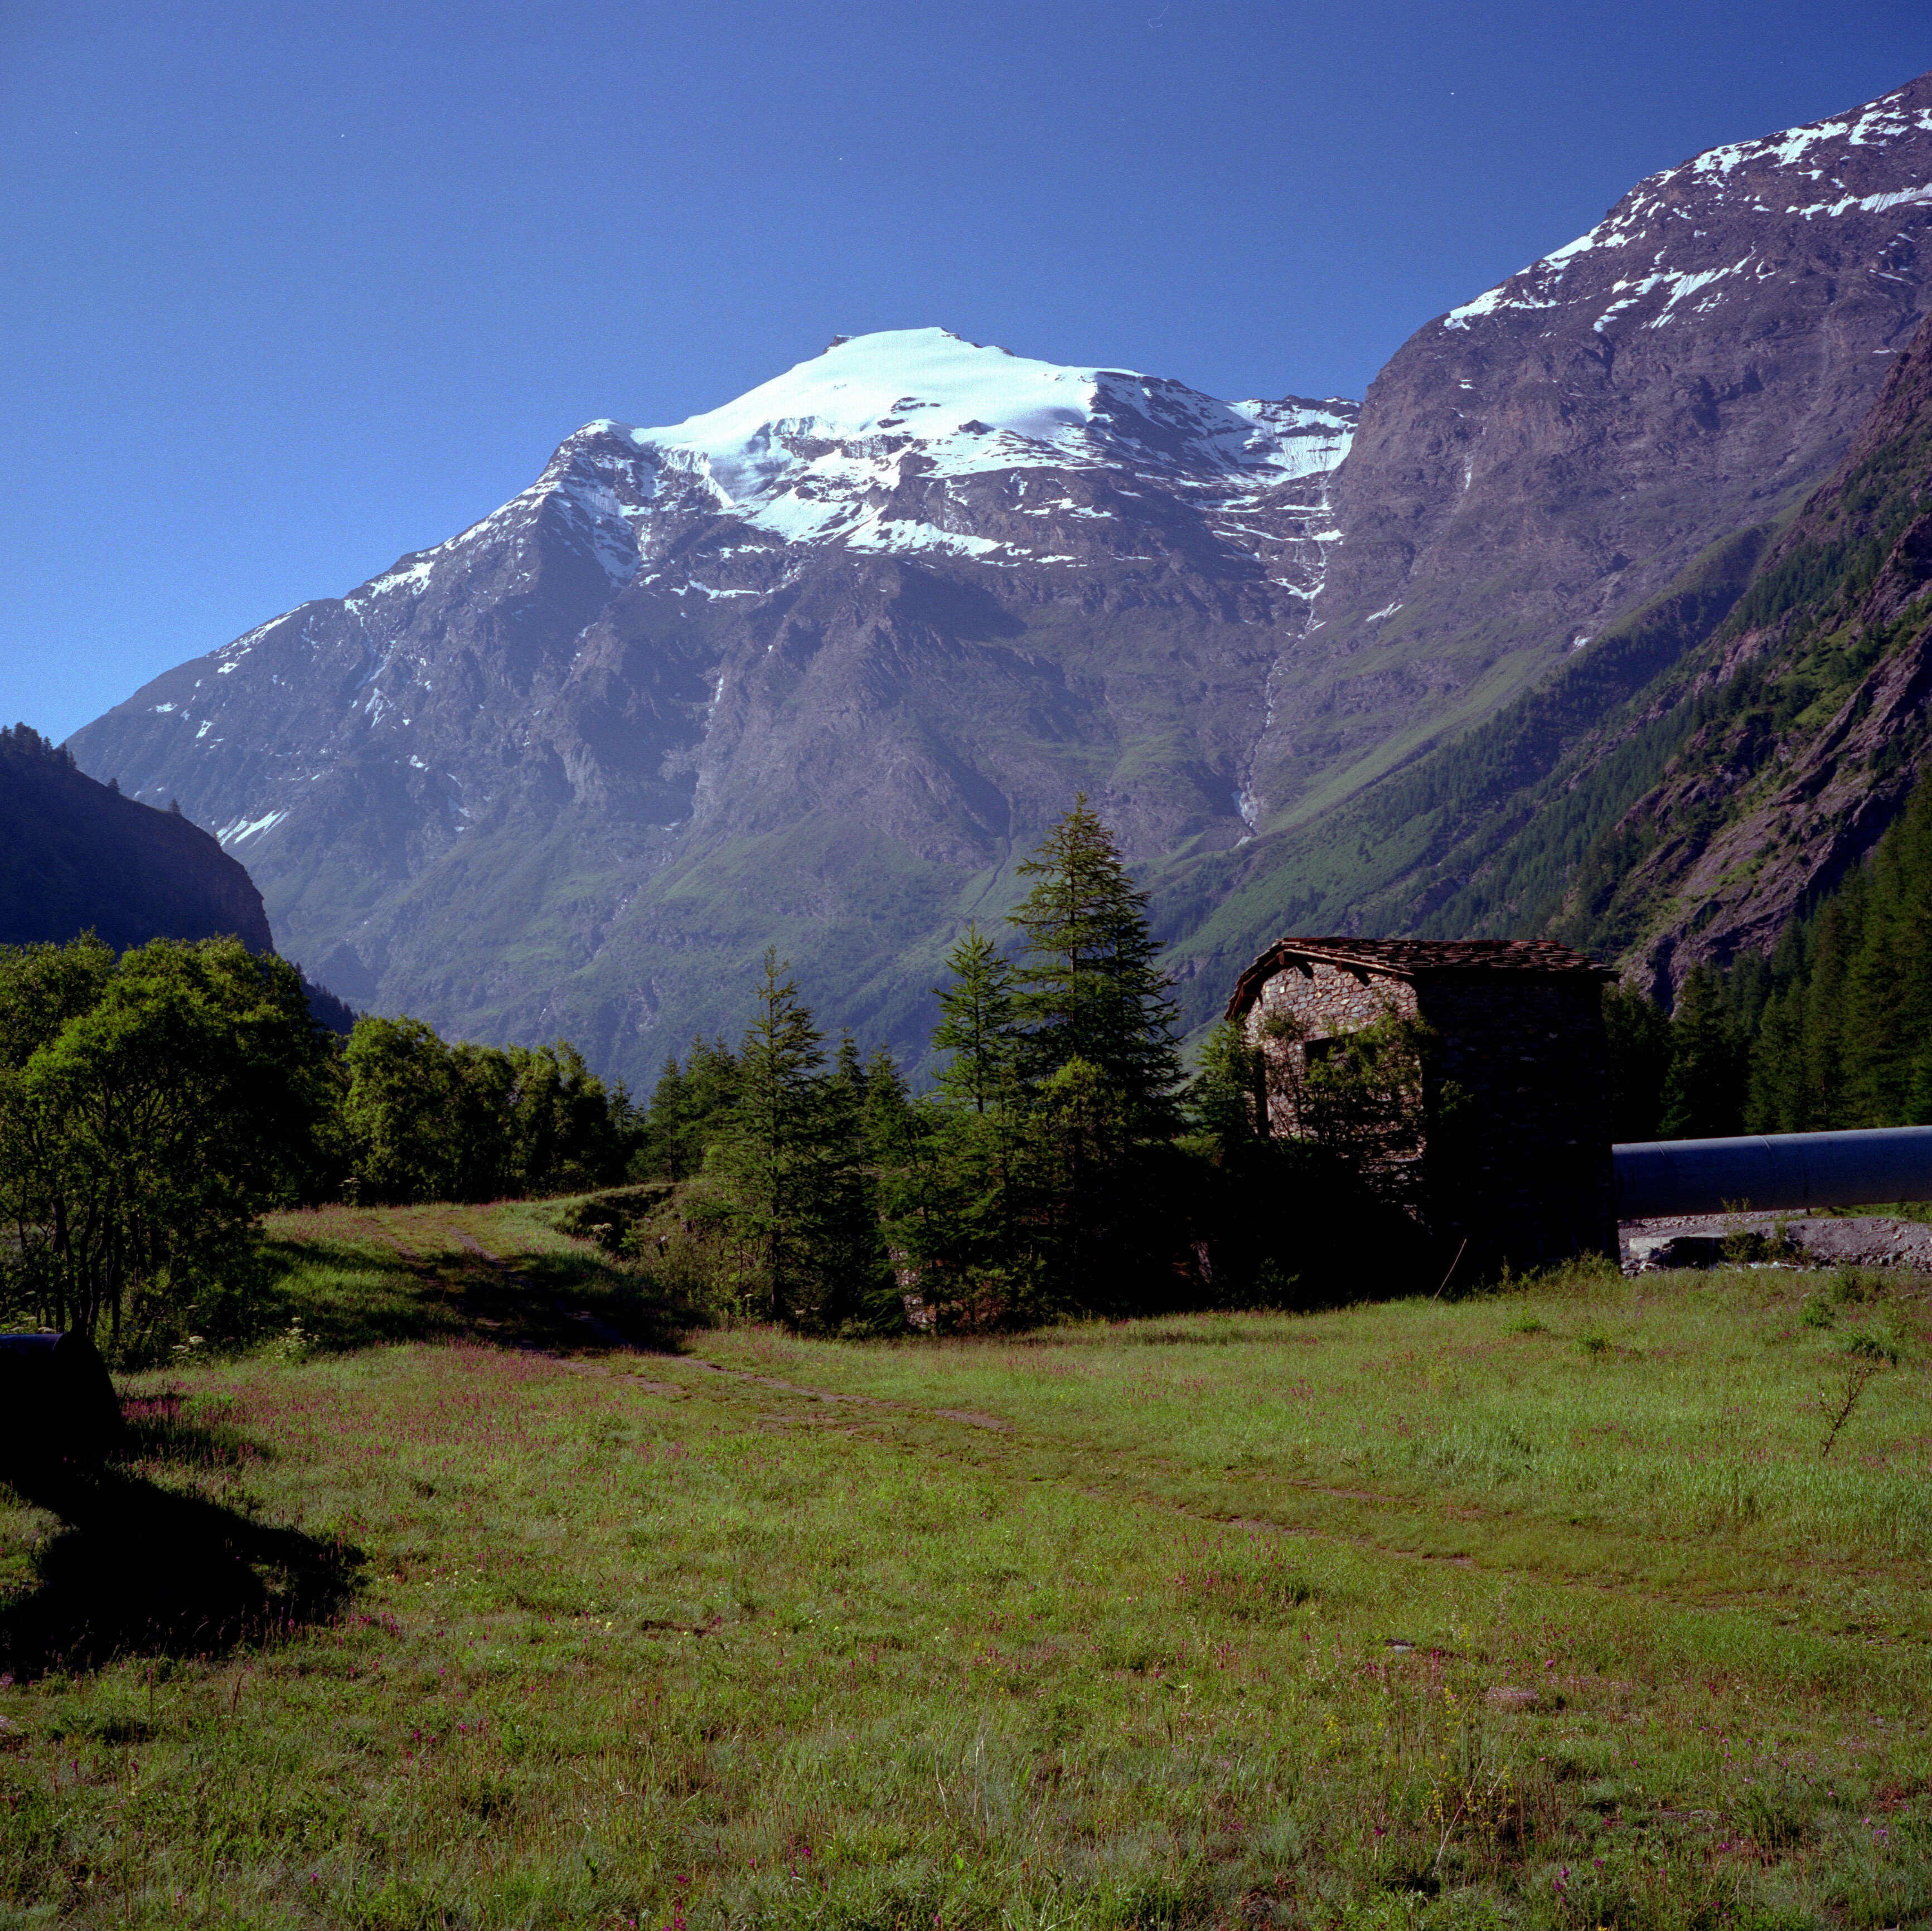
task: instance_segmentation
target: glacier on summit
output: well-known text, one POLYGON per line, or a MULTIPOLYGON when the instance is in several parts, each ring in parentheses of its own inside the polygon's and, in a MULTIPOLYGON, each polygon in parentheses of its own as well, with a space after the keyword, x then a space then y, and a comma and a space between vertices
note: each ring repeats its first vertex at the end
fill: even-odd
MULTIPOLYGON (((841 337, 824 352, 718 408, 662 427, 599 418, 568 436, 531 488, 441 546, 404 559, 347 599, 358 613, 380 598, 422 595, 434 571, 549 505, 615 586, 638 577, 677 593, 717 598, 772 589, 796 565, 796 546, 831 545, 860 553, 946 554, 1008 567, 1028 563, 1090 568, 1092 546, 1065 544, 1064 517, 1117 521, 1119 506, 1050 491, 1022 503, 1028 471, 1108 484, 1136 476, 1195 507, 1222 542, 1274 565, 1282 557, 1281 532, 1253 525, 1251 514, 1315 493, 1348 451, 1358 405, 1344 398, 1220 400, 1173 380, 1122 370, 1055 365, 930 328, 841 337), (733 541, 704 546, 702 577, 692 572, 692 532, 722 520, 740 533, 733 541), (988 533, 988 487, 1016 499, 988 533)), ((1309 550, 1285 575, 1305 597, 1320 551, 1309 550)))
POLYGON ((1275 484, 1330 471, 1347 453, 1354 405, 1338 400, 1222 402, 1175 382, 1127 370, 1059 365, 967 341, 946 329, 928 327, 841 338, 824 352, 722 406, 668 427, 639 427, 607 420, 587 425, 572 441, 626 444, 638 453, 634 463, 617 465, 636 517, 661 499, 690 509, 708 496, 711 506, 786 543, 834 541, 856 550, 940 550, 994 560, 1010 552, 1046 559, 1036 545, 975 535, 944 513, 947 484, 1026 469, 1144 471, 1238 508, 1275 484), (906 484, 931 481, 941 486, 922 515, 895 499, 906 484))
POLYGON ((830 444, 851 447, 885 460, 914 445, 933 474, 965 475, 1022 466, 1096 466, 1153 454, 1166 443, 1175 463, 1282 478, 1333 466, 1346 451, 1348 418, 1316 405, 1220 402, 1172 381, 1125 370, 1059 365, 970 343, 942 328, 884 331, 846 339, 722 407, 668 427, 625 430, 634 444, 701 463, 733 499, 767 496, 830 444), (1136 432, 1157 428, 1158 442, 1136 432))

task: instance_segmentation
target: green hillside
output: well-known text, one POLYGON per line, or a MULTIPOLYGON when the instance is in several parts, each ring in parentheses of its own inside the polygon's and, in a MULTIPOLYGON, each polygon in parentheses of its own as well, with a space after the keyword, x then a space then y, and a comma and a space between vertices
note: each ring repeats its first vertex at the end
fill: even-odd
POLYGON ((1156 886, 1156 907, 1187 984, 1189 1023, 1204 1023, 1234 971, 1270 938, 1287 930, 1447 937, 1550 934, 1626 963, 1667 992, 1694 961, 1767 952, 1804 906, 1837 885, 1904 808, 1923 750, 1932 616, 1932 346, 1918 345, 1901 362, 1840 471, 1783 526, 1747 529, 1709 550, 1670 591, 1475 730, 1383 781, 1318 824, 1165 874, 1156 886))

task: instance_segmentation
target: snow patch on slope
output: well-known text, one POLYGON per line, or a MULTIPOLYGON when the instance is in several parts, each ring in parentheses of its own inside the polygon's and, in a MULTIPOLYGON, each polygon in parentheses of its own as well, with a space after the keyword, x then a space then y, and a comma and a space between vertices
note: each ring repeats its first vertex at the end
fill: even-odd
POLYGON ((268 832, 289 815, 287 810, 272 811, 256 819, 238 818, 215 833, 218 843, 225 849, 268 832))
POLYGON ((1842 139, 1848 146, 1882 145, 1912 131, 1932 132, 1932 109, 1913 110, 1902 105, 1904 90, 1900 90, 1871 104, 1856 117, 1844 116, 1797 127, 1754 140, 1720 145, 1701 154, 1684 166, 1701 175, 1726 177, 1739 168, 1762 161, 1778 167, 1793 167, 1820 143, 1842 139))
MULTIPOLYGON (((1643 246, 1653 251, 1647 266, 1657 270, 1680 223, 1696 218, 1686 195, 1695 192, 1704 208, 1727 205, 1756 213, 1814 219, 1932 204, 1932 182, 1856 196, 1834 179, 1840 193, 1826 199, 1793 199, 1775 176, 1787 170, 1814 184, 1826 175, 1823 164, 1801 169, 1799 163, 1828 163, 1832 157, 1814 151, 1826 143, 1842 143, 1844 148, 1876 147, 1932 131, 1932 107, 1911 107, 1903 88, 1853 116, 1842 116, 1753 140, 1720 145, 1642 181, 1595 226, 1443 316, 1443 328, 1463 331, 1478 318, 1507 312, 1550 309, 1562 305, 1565 272, 1580 259, 1598 252, 1643 246)), ((1697 274, 1658 272, 1618 282, 1616 293, 1632 291, 1600 316, 1596 329, 1659 286, 1671 289, 1661 312, 1645 325, 1660 326, 1676 304, 1698 288, 1751 265, 1746 260, 1697 274)))

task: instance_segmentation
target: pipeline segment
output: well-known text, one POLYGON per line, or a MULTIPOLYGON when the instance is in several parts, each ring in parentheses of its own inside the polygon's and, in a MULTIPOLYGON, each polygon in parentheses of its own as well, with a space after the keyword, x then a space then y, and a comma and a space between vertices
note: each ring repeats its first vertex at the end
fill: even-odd
POLYGON ((1740 1210, 1760 1213, 1932 1200, 1932 1126, 1620 1144, 1612 1147, 1618 1219, 1623 1221, 1740 1210))

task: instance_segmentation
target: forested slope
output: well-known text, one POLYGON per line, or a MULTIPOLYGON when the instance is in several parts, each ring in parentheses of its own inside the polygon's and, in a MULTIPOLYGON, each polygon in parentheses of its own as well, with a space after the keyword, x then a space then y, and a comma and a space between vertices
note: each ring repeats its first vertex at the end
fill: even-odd
POLYGON ((1805 905, 1834 886, 1899 815, 1923 757, 1932 677, 1932 334, 1921 328, 1838 470, 1780 529, 1748 527, 1708 550, 1667 592, 1468 736, 1386 779, 1322 824, 1208 861, 1168 880, 1160 906, 1166 930, 1184 930, 1192 910, 1226 892, 1189 949, 1202 989, 1188 1015, 1199 1024, 1230 967, 1276 931, 1328 930, 1451 937, 1547 933, 1631 964, 1641 983, 1670 997, 1694 964, 1768 953, 1805 905))
POLYGON ((1750 1039, 1744 1120, 1753 1131, 1788 1132, 1932 1123, 1932 784, 1922 781, 1867 862, 1851 870, 1840 887, 1790 926, 1768 961, 1746 955, 1728 975, 1732 1022, 1750 1039))
POLYGON ((1560 926, 1590 943, 1640 961, 1657 983, 1680 983, 1690 964, 1768 952, 1807 901, 1836 884, 1899 815, 1924 754, 1932 677, 1932 335, 1921 329, 1833 480, 1810 498, 1677 695, 1682 730, 1665 770, 1583 855, 1560 926))
POLYGON ((1745 952, 1722 970, 1700 960, 1688 969, 1669 1017, 1637 991, 1620 987, 1607 1000, 1618 1139, 1868 1129, 1932 1123, 1932 778, 1922 778, 1872 853, 1789 924, 1772 953, 1745 952))
POLYGON ((1682 724, 1670 693, 1692 653, 1729 616, 1766 544, 1768 532, 1754 527, 1713 547, 1664 594, 1546 680, 1457 741, 1391 775, 1320 822, 1177 868, 1158 884, 1154 903, 1164 934, 1189 933, 1180 965, 1186 1018, 1196 1027, 1214 1018, 1234 976, 1272 937, 1288 931, 1458 937, 1525 934, 1544 930, 1561 907, 1574 871, 1599 833, 1663 770, 1682 724))
POLYGON ((124 797, 76 768, 73 757, 23 724, 0 733, 0 945, 65 942, 90 928, 118 949, 160 937, 190 940, 233 934, 256 954, 272 951, 270 928, 260 898, 242 865, 224 853, 214 838, 178 814, 124 797))

